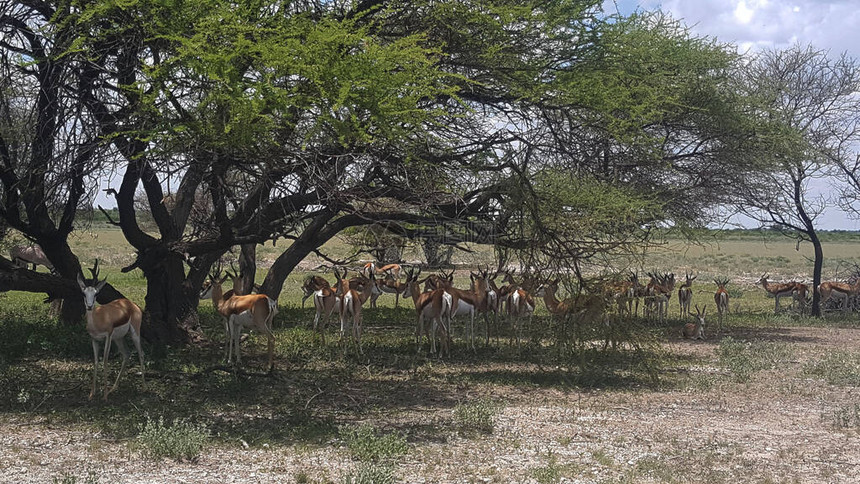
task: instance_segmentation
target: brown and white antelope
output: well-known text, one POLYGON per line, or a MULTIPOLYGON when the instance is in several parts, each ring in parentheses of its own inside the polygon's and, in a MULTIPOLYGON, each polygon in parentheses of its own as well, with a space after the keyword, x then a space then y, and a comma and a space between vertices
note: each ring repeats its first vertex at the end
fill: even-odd
MULTIPOLYGON (((94 355, 94 365, 91 391, 89 395, 90 400, 95 396, 97 379, 100 341, 104 340, 103 360, 104 384, 103 400, 107 401, 108 394, 116 389, 129 358, 129 353, 124 341, 125 335, 130 334, 138 354, 140 363, 142 380, 144 379, 144 355, 141 348, 140 337, 142 314, 140 307, 124 297, 95 307, 97 295, 105 285, 107 279, 99 281, 92 285, 86 283, 79 273, 76 279, 83 294, 87 323, 86 328, 91 338, 94 355), (108 363, 111 347, 114 342, 123 356, 122 365, 112 388, 108 391, 108 363)), ((97 274, 94 274, 94 280, 97 280, 97 274)))
POLYGON ((688 316, 691 314, 690 309, 693 294, 692 285, 693 281, 698 277, 690 273, 685 272, 685 282, 680 287, 678 291, 678 295, 680 310, 679 317, 682 318, 686 315, 688 316))
POLYGON ((532 294, 528 291, 520 287, 513 279, 510 273, 506 272, 506 277, 502 282, 508 282, 511 288, 505 300, 507 309, 507 315, 511 322, 517 346, 520 347, 520 332, 523 319, 525 319, 529 327, 535 308, 535 302, 532 294))
POLYGON ((417 280, 421 271, 419 267, 417 274, 412 270, 407 269, 407 284, 414 303, 417 317, 416 326, 416 339, 417 353, 421 350, 421 335, 426 334, 429 341, 431 354, 436 354, 436 339, 435 334, 437 329, 441 329, 441 346, 439 356, 449 355, 448 336, 448 322, 445 317, 450 313, 450 300, 444 296, 445 292, 441 287, 427 292, 421 292, 419 287, 422 281, 417 280), (429 327, 425 326, 429 319, 429 327))
POLYGON ((675 286, 675 275, 671 273, 660 275, 656 273, 648 273, 650 279, 648 285, 646 286, 645 309, 649 316, 653 317, 656 312, 658 320, 662 322, 666 319, 668 310, 668 303, 675 286))
POLYGON ((24 246, 18 245, 11 248, 9 253, 12 263, 20 267, 29 268, 29 265, 32 264, 32 270, 36 271, 38 265, 43 265, 52 273, 56 273, 55 268, 39 245, 32 245, 24 246))
POLYGON ((841 300, 841 310, 844 312, 851 310, 850 303, 853 297, 860 291, 860 280, 854 285, 846 283, 829 281, 821 283, 817 288, 821 298, 821 304, 832 298, 841 300))
MULTIPOLYGON (((468 344, 474 351, 474 322, 476 313, 480 312, 484 314, 486 319, 487 307, 487 291, 488 287, 486 277, 482 274, 471 273, 471 286, 470 290, 462 290, 454 287, 450 280, 446 279, 443 285, 450 309, 450 313, 448 317, 449 327, 453 322, 454 317, 461 315, 468 315, 470 319, 467 327, 468 339, 468 344)), ((453 280, 453 271, 451 277, 453 280)))
POLYGON ((794 298, 797 283, 793 282, 785 283, 768 283, 768 274, 763 274, 758 282, 767 292, 774 296, 775 300, 775 313, 778 313, 780 308, 780 299, 787 296, 794 298))
POLYGON ((344 339, 348 317, 352 315, 352 335, 359 349, 359 353, 363 353, 361 345, 361 337, 363 317, 362 310, 362 306, 370 297, 375 286, 375 275, 372 271, 369 277, 364 283, 360 293, 350 286, 350 280, 346 279, 348 270, 344 269, 342 277, 336 268, 334 274, 337 281, 335 288, 335 295, 340 298, 337 302, 341 326, 340 330, 341 334, 341 341, 345 343, 344 339))
POLYGON ((340 310, 340 298, 335 294, 335 290, 326 279, 320 276, 308 276, 303 283, 303 290, 313 296, 313 300, 316 311, 313 323, 313 329, 320 333, 322 344, 325 345, 325 335, 329 320, 332 313, 340 310))
POLYGON ((726 286, 729 282, 729 278, 720 279, 715 277, 714 282, 717 286, 717 290, 714 295, 714 298, 719 318, 718 333, 721 333, 722 329, 723 318, 727 316, 729 311, 729 295, 726 286))
POLYGON ((383 276, 391 275, 396 280, 400 280, 401 268, 400 264, 388 264, 380 266, 373 262, 367 262, 362 268, 361 272, 365 277, 370 278, 371 274, 375 276, 383 276))
POLYGON ((696 323, 688 323, 683 326, 682 331, 682 336, 687 339, 691 339, 704 340, 705 338, 704 328, 705 324, 705 315, 707 307, 706 305, 701 311, 697 305, 695 306, 697 319, 696 323))
POLYGON ((402 293, 405 295, 408 289, 407 284, 398 280, 391 275, 387 275, 386 277, 381 279, 379 278, 376 279, 376 284, 373 290, 370 301, 371 303, 371 308, 377 308, 377 300, 381 294, 395 294, 395 307, 399 307, 399 299, 402 293))
MULTIPOLYGON (((558 318, 564 323, 569 318, 574 318, 574 323, 582 321, 601 321, 608 327, 607 311, 608 305, 607 298, 599 294, 590 294, 582 292, 575 296, 560 300, 556 296, 559 280, 555 279, 549 281, 537 289, 536 295, 543 298, 546 306, 551 315, 558 318)), ((607 337, 605 342, 604 349, 610 344, 610 336, 607 331, 607 337)))
POLYGON ((236 295, 232 289, 224 293, 221 286, 228 276, 221 278, 218 272, 210 274, 209 287, 201 293, 201 298, 209 293, 216 311, 223 317, 227 337, 226 346, 227 362, 231 364, 234 352, 237 364, 241 365, 240 341, 243 328, 254 329, 267 337, 268 347, 268 370, 274 369, 274 349, 275 339, 272 330, 273 319, 277 312, 277 302, 264 294, 236 295))

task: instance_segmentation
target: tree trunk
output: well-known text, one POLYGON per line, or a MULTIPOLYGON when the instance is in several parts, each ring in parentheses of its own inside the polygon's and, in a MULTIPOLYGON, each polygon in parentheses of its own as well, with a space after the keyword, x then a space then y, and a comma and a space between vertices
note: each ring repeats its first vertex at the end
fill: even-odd
POLYGON ((813 245, 814 251, 814 264, 812 294, 812 302, 811 315, 814 317, 821 317, 821 303, 818 288, 821 283, 822 270, 823 266, 823 252, 821 243, 816 232, 812 229, 808 234, 813 245))
POLYGON ((242 244, 239 260, 239 267, 242 290, 241 294, 251 294, 254 288, 256 269, 256 244, 242 244))
POLYGON ((192 340, 192 335, 199 329, 199 320, 196 310, 198 306, 199 285, 187 284, 182 257, 161 247, 155 247, 140 255, 139 266, 143 271, 147 281, 147 290, 145 302, 144 324, 142 328, 142 335, 153 344, 162 345, 184 344, 192 340))
POLYGON ((446 267, 450 266, 453 253, 453 247, 449 245, 441 245, 438 241, 430 239, 426 239, 422 241, 422 247, 428 267, 433 268, 446 267))

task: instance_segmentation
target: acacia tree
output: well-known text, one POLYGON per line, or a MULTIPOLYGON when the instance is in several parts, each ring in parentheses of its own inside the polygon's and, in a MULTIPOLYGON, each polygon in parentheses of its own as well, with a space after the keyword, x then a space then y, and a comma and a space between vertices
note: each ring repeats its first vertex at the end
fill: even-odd
POLYGON ((758 103, 758 113, 766 122, 770 129, 761 133, 763 149, 753 155, 773 159, 778 169, 759 174, 743 185, 741 210, 750 217, 783 230, 789 235, 812 244, 814 257, 812 316, 820 316, 820 298, 817 288, 820 283, 824 256, 815 221, 830 200, 824 196, 812 194, 809 185, 812 180, 830 177, 834 166, 846 166, 856 157, 857 121, 860 105, 856 94, 860 88, 860 70, 854 60, 845 55, 835 59, 829 58, 826 51, 796 45, 788 49, 763 51, 743 70, 750 98, 758 103))
POLYGON ((187 1, 166 7, 160 2, 143 0, 119 3, 78 2, 72 16, 44 18, 74 26, 77 36, 64 53, 82 53, 74 92, 110 153, 123 159, 121 184, 113 189, 119 208, 118 224, 139 257, 127 270, 140 267, 148 281, 146 309, 152 339, 167 343, 186 340, 193 325, 198 289, 213 261, 232 246, 285 238, 291 241, 270 270, 261 290, 276 298, 295 264, 347 227, 379 224, 408 237, 426 237, 424 227, 440 227, 431 234, 450 243, 471 240, 522 249, 538 246, 547 257, 585 258, 644 240, 642 227, 669 217, 676 221, 694 220, 722 192, 704 168, 717 153, 733 149, 730 126, 747 126, 724 88, 724 72, 732 60, 722 47, 689 37, 687 32, 649 17, 603 21, 597 0, 560 0, 520 3, 488 2, 479 10, 461 2, 327 2, 316 5, 187 1), (149 234, 138 223, 133 199, 141 186, 158 232, 149 234), (613 221, 602 205, 621 200, 624 219, 613 221), (213 208, 196 225, 190 224, 196 201, 213 208), (179 188, 170 195, 163 190, 168 178, 179 188))

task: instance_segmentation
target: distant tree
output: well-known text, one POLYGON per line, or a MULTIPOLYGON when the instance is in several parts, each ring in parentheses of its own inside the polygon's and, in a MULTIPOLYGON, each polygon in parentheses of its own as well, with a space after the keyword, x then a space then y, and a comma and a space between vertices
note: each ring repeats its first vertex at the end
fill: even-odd
MULTIPOLYGON (((838 166, 847 167, 856 157, 858 135, 857 122, 860 105, 857 95, 860 90, 860 70, 854 60, 845 55, 833 59, 824 51, 797 45, 784 50, 768 50, 761 53, 741 71, 748 89, 748 98, 756 102, 758 115, 767 123, 768 129, 759 133, 762 149, 749 155, 773 160, 775 169, 764 171, 738 185, 741 190, 740 206, 744 214, 766 225, 776 227, 787 234, 812 244, 814 256, 813 287, 820 285, 823 262, 823 249, 817 232, 816 219, 832 200, 825 195, 813 195, 810 190, 812 180, 829 178, 838 166)), ((811 314, 820 317, 820 296, 814 290, 811 314)))

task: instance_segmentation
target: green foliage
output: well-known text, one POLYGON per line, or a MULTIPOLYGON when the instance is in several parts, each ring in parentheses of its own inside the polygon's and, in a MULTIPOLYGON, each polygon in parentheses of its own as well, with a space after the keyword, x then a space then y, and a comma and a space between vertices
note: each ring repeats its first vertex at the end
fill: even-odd
POLYGON ((65 472, 59 477, 53 477, 51 481, 54 484, 98 484, 100 480, 98 473, 92 470, 89 470, 85 478, 81 478, 76 474, 65 472))
POLYGON ((194 460, 199 456, 209 437, 209 431, 201 424, 194 424, 184 419, 174 419, 171 425, 166 425, 162 416, 156 421, 147 416, 147 422, 140 427, 140 432, 136 439, 136 443, 143 451, 147 455, 154 458, 168 457, 177 460, 194 460))
POLYGON ((368 424, 364 424, 360 426, 341 428, 340 435, 347 447, 351 456, 355 459, 362 461, 377 462, 389 461, 404 454, 409 450, 405 437, 393 433, 381 434, 368 424))
POLYGON ((726 337, 721 340, 717 351, 721 364, 730 369, 735 380, 742 383, 749 382, 755 373, 767 369, 777 369, 786 361, 791 358, 792 352, 791 348, 788 344, 756 341, 745 342, 726 337))
POLYGON ((821 378, 831 385, 850 386, 860 386, 860 354, 853 353, 842 351, 838 351, 827 354, 822 360, 807 363, 804 367, 804 374, 821 378))
POLYGON ((845 405, 841 404, 834 410, 822 414, 822 420, 837 430, 860 430, 860 404, 854 403, 845 405))
POLYGON ((374 462, 363 462, 358 465, 356 472, 345 475, 342 480, 342 484, 393 484, 395 480, 393 472, 393 468, 390 464, 374 462))
POLYGON ((36 354, 47 353, 62 357, 76 356, 89 353, 89 337, 82 326, 60 324, 46 313, 48 305, 36 302, 24 302, 20 300, 11 302, 3 301, 4 310, 0 319, 0 328, 5 336, 0 341, 0 363, 36 354))
POLYGON ((491 401, 482 399, 459 404, 453 409, 453 420, 455 427, 462 431, 475 431, 485 433, 492 433, 495 425, 495 419, 500 410, 499 404, 491 401))

